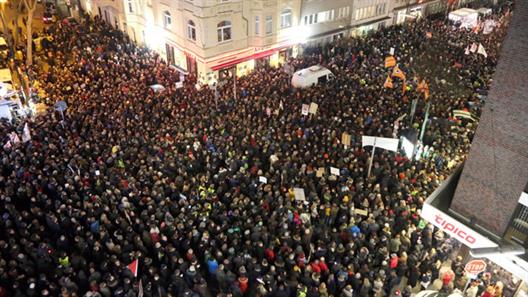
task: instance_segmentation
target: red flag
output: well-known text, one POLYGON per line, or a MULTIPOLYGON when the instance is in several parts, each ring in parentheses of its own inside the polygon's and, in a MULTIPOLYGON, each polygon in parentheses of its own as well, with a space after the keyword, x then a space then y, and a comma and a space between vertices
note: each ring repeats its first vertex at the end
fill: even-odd
POLYGON ((138 269, 138 259, 135 260, 127 266, 131 271, 134 275, 134 277, 137 277, 138 269))

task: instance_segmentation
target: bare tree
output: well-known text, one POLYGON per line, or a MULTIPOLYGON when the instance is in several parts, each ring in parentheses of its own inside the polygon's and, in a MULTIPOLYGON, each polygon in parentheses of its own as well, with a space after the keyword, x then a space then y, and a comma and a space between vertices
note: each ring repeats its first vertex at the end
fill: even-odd
POLYGON ((24 2, 23 0, 19 0, 17 1, 13 1, 15 4, 16 9, 15 9, 13 21, 15 25, 15 28, 13 32, 13 46, 15 49, 18 44, 19 40, 18 20, 21 13, 24 12, 25 7, 24 6, 24 2))
POLYGON ((11 39, 12 36, 9 32, 8 25, 5 14, 5 4, 7 4, 3 1, 0 1, 0 6, 1 4, 0 11, 0 19, 2 24, 3 32, 4 35, 7 40, 8 44, 11 46, 13 45, 12 38, 11 39))
POLYGON ((27 18, 28 16, 26 28, 27 28, 27 47, 26 51, 27 51, 26 63, 28 67, 32 65, 32 40, 33 42, 32 33, 32 24, 34 13, 36 9, 37 5, 37 0, 24 0, 24 3, 26 7, 27 11, 27 18))

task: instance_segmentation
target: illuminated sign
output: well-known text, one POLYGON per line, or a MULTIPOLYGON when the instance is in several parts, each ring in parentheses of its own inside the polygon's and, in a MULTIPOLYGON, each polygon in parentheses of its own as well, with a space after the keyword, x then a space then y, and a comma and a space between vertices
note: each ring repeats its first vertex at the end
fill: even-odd
POLYGON ((423 207, 421 214, 423 218, 470 248, 474 249, 478 248, 497 247, 498 245, 482 235, 473 230, 469 227, 429 204, 427 202, 423 207))

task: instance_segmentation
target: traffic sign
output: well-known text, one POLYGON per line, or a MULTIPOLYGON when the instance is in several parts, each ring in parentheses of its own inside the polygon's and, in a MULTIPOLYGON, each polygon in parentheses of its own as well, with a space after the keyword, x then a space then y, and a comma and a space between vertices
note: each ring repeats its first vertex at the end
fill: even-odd
POLYGON ((66 102, 61 100, 62 101, 57 101, 54 106, 57 111, 64 112, 67 108, 67 104, 66 102))
POLYGON ((472 260, 465 265, 465 271, 470 274, 475 275, 477 275, 482 272, 485 271, 487 264, 482 260, 472 260))

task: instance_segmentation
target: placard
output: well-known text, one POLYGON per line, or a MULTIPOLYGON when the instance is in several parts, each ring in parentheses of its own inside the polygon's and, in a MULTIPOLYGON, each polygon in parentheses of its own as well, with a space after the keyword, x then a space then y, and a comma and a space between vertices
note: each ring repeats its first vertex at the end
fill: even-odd
POLYGON ((318 108, 318 104, 317 104, 313 102, 311 104, 310 102, 309 111, 310 114, 314 114, 314 116, 317 112, 318 108))
POLYGON ((341 140, 342 144, 344 144, 346 146, 350 146, 350 136, 347 132, 343 132, 342 135, 341 140))
POLYGON ((308 115, 309 111, 309 105, 307 104, 302 104, 302 115, 308 115))
POLYGON ((304 201, 306 200, 305 197, 304 189, 302 188, 294 188, 295 201, 296 200, 300 201, 304 201))
POLYGON ((395 52, 395 50, 392 46, 390 49, 390 55, 393 56, 395 52))
POLYGON ((363 216, 368 216, 368 212, 367 210, 359 209, 354 209, 354 211, 355 213, 360 215, 363 216))
POLYGON ((263 176, 259 176, 259 182, 267 184, 267 178, 263 176))
POLYGON ((339 176, 340 175, 340 171, 339 169, 334 167, 330 167, 330 173, 333 175, 339 176))
POLYGON ((319 167, 316 173, 316 177, 322 177, 325 173, 325 169, 324 167, 320 167, 320 169, 319 167))
POLYGON ((176 82, 175 84, 177 89, 184 87, 183 86, 183 82, 179 81, 181 82, 176 82))

